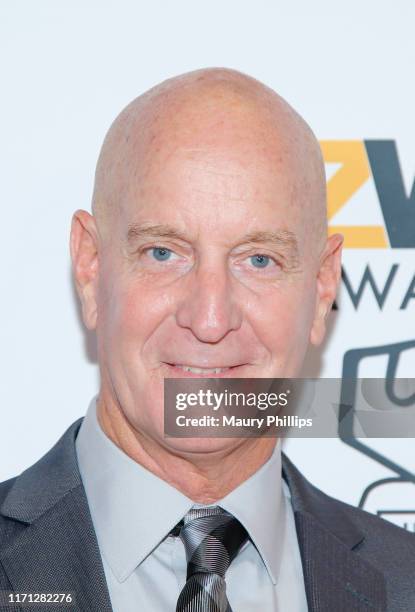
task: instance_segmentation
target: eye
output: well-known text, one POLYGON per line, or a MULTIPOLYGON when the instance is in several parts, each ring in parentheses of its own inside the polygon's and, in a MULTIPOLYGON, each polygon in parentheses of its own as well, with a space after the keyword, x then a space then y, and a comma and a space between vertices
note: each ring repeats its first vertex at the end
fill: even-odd
POLYGON ((166 261, 171 258, 172 252, 172 251, 166 248, 162 247, 152 247, 151 252, 152 256, 158 261, 166 261))
POLYGON ((260 254, 257 254, 250 257, 250 260, 253 265, 258 268, 266 268, 269 264, 271 260, 268 256, 260 254))

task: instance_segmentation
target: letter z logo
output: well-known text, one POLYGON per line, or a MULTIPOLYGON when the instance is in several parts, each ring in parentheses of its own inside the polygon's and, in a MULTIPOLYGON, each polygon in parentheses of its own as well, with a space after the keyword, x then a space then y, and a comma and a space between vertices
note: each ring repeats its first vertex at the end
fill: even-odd
POLYGON ((364 226, 360 225, 330 226, 330 234, 339 232, 345 235, 345 248, 415 248, 415 182, 408 198, 406 194, 399 162, 395 140, 352 140, 350 141, 320 141, 325 163, 338 163, 342 165, 327 183, 328 199, 328 217, 329 221, 350 199, 365 182, 372 176, 374 181, 385 226, 364 226))

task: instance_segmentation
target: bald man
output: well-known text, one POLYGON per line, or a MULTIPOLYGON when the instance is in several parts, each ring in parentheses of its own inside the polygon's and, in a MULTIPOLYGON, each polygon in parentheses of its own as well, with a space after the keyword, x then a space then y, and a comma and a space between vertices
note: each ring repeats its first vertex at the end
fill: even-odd
POLYGON ((57 595, 57 609, 128 612, 286 612, 415 611, 415 536, 374 516, 330 498, 307 482, 281 451, 281 441, 271 437, 222 438, 165 438, 163 420, 164 378, 281 378, 298 376, 309 344, 320 345, 339 281, 342 236, 327 236, 324 165, 316 138, 302 118, 276 93, 249 76, 224 68, 192 72, 164 82, 134 100, 117 117, 106 136, 98 162, 91 214, 83 209, 74 213, 70 243, 75 281, 86 328, 96 331, 100 377, 99 394, 91 401, 85 418, 74 423, 49 453, 20 476, 0 485, 0 585, 4 599, 1 610, 14 610, 25 593, 41 599, 25 602, 26 609, 38 610, 57 595))

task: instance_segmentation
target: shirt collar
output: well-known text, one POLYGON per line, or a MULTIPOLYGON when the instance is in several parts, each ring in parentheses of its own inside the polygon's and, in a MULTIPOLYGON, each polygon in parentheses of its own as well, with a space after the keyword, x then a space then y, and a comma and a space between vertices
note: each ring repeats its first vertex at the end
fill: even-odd
MULTIPOLYGON (((201 507, 178 490, 133 460, 116 446, 102 431, 96 416, 96 396, 91 401, 76 440, 76 449, 79 467, 100 549, 119 582, 125 581, 134 570, 158 545, 193 506, 201 507)), ((282 497, 281 459, 280 442, 278 441, 270 458, 258 471, 223 498, 215 503, 234 515, 244 526, 262 558, 272 580, 276 584, 280 567, 283 536, 285 528, 285 515, 282 497)))
POLYGON ((261 556, 273 583, 277 584, 282 555, 282 546, 284 538, 286 523, 286 508, 282 491, 281 458, 281 443, 278 438, 272 456, 255 473, 222 499, 215 503, 229 512, 242 523, 261 556))
POLYGON ((119 581, 123 582, 152 551, 189 510, 193 504, 192 500, 133 460, 116 446, 103 432, 96 418, 96 396, 91 402, 76 439, 76 449, 79 466, 101 552, 119 581))

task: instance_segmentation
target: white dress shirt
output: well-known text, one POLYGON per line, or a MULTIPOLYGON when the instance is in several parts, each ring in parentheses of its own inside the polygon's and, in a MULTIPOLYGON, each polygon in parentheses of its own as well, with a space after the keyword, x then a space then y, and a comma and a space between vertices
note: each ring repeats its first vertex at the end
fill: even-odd
MULTIPOLYGON (((179 537, 167 535, 192 507, 201 507, 178 490, 131 459, 104 434, 96 418, 96 396, 91 402, 77 437, 76 448, 79 466, 100 550, 112 605, 115 612, 174 612, 179 595, 186 582, 186 558, 183 544, 179 537)), ((277 441, 274 452, 270 458, 258 471, 223 498, 212 505, 219 505, 238 519, 246 529, 251 538, 243 546, 226 573, 226 591, 231 608, 236 612, 308 612, 302 567, 289 490, 281 475, 281 442, 277 441)))

